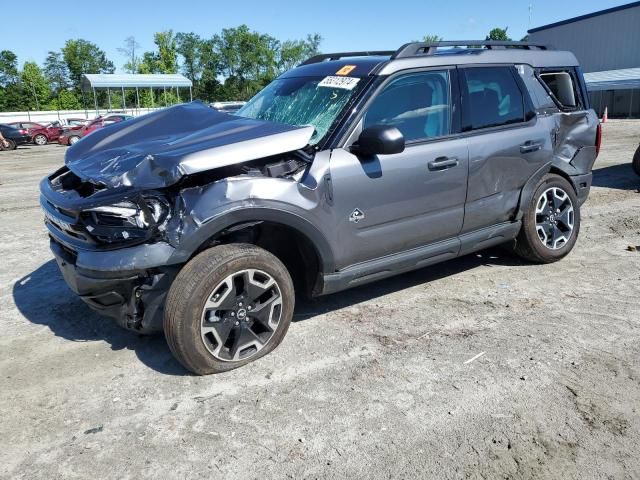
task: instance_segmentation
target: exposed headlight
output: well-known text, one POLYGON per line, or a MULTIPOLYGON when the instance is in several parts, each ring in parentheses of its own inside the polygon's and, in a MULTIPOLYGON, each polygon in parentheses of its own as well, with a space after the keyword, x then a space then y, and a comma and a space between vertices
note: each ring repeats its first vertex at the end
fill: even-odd
POLYGON ((109 243, 120 242, 130 240, 145 239, 155 232, 163 230, 169 216, 170 210, 168 202, 162 198, 149 196, 145 196, 135 200, 127 200, 112 204, 90 208, 83 211, 83 219, 86 229, 98 240, 109 243))

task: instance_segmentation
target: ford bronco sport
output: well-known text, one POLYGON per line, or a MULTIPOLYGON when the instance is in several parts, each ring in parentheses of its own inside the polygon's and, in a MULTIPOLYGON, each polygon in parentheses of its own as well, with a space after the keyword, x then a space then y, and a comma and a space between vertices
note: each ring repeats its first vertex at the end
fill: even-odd
POLYGON ((526 42, 472 42, 409 43, 394 51, 340 53, 316 56, 274 80, 234 115, 217 112, 197 102, 169 108, 96 131, 67 150, 65 166, 41 181, 41 201, 52 250, 66 282, 89 306, 114 318, 121 326, 143 333, 164 330, 171 351, 186 368, 199 375, 234 369, 269 353, 281 342, 293 317, 295 294, 325 295, 511 241, 519 255, 533 262, 549 263, 561 259, 573 249, 580 229, 580 207, 588 196, 600 139, 599 121, 589 104, 581 70, 573 54, 526 42))

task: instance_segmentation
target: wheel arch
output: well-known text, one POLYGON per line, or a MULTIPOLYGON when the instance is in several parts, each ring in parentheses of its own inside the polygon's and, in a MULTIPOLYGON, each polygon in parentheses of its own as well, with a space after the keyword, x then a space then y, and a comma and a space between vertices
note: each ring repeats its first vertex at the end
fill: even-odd
POLYGON ((305 277, 305 286, 310 294, 316 288, 316 284, 322 273, 329 273, 335 270, 334 256, 330 244, 323 233, 309 221, 294 213, 267 208, 241 208, 203 223, 180 248, 186 261, 205 249, 215 245, 238 242, 251 243, 266 249, 282 260, 288 267, 297 266, 299 261, 304 268, 302 273, 305 277))
MULTIPOLYGON (((578 195, 578 191, 570 173, 566 169, 565 165, 561 165, 554 162, 548 162, 534 173, 525 184, 521 191, 519 202, 515 217, 515 220, 521 220, 540 180, 547 174, 555 174, 567 180, 572 187, 577 196, 578 195)), ((567 167, 572 168, 568 164, 567 167)))

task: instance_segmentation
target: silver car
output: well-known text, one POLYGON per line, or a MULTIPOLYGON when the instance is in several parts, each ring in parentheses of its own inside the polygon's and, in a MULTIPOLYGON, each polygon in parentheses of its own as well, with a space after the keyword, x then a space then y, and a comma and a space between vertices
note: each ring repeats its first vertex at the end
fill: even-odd
POLYGON ((409 43, 394 51, 338 53, 316 56, 272 82, 232 116, 198 103, 180 105, 100 129, 68 150, 64 167, 41 181, 41 201, 52 249, 66 282, 89 306, 114 318, 122 326, 138 332, 164 331, 173 354, 189 370, 199 375, 234 369, 269 353, 281 342, 292 320, 296 292, 318 297, 505 243, 513 243, 516 253, 529 261, 547 263, 559 260, 573 249, 580 230, 580 208, 588 195, 600 140, 600 124, 590 107, 581 71, 574 54, 524 42, 476 42, 409 43))

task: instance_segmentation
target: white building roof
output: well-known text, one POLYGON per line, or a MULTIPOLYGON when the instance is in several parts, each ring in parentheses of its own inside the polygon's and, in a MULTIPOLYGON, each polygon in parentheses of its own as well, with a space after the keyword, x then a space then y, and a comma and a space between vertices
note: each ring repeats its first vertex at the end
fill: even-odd
POLYGON ((192 81, 180 74, 83 74, 82 79, 82 86, 83 90, 90 90, 93 88, 132 88, 141 87, 139 88, 150 87, 158 88, 167 87, 192 87, 192 81))

